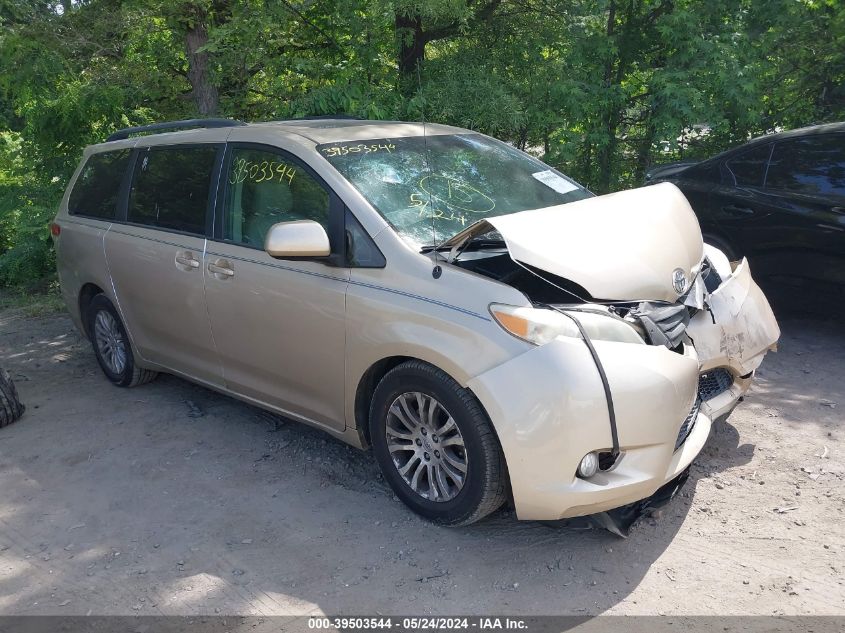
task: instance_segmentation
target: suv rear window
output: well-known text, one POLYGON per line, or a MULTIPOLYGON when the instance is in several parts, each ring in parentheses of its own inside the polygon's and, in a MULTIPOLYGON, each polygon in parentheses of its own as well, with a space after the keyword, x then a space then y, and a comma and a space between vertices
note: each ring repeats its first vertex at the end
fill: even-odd
POLYGON ((209 145, 198 147, 156 147, 147 149, 138 156, 130 194, 127 218, 129 222, 188 233, 205 234, 209 191, 218 148, 209 145))
POLYGON ((101 219, 114 220, 116 206, 122 181, 129 161, 130 150, 121 150, 94 154, 89 157, 72 190, 68 202, 68 212, 72 215, 78 215, 101 219))

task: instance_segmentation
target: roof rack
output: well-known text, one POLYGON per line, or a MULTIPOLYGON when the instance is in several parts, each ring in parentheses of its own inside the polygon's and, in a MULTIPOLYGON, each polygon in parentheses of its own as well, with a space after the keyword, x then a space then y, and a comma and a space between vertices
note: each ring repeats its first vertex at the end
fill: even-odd
POLYGON ((145 132, 155 132, 187 128, 217 128, 239 126, 243 126, 247 123, 238 120, 219 118, 203 118, 199 119, 191 119, 157 123, 126 128, 116 131, 107 138, 105 142, 127 139, 130 135, 145 132))

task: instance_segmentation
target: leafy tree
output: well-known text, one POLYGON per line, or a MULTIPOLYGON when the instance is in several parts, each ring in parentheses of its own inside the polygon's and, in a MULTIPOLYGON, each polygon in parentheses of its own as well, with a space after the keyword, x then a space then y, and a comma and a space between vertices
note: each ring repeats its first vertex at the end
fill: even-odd
POLYGON ((845 118, 845 6, 838 0, 27 0, 0 0, 0 284, 32 284, 52 270, 51 244, 46 228, 84 147, 120 127, 161 120, 216 115, 256 121, 341 112, 374 119, 421 119, 464 126, 500 137, 540 157, 600 193, 640 184, 649 165, 681 158, 701 158, 768 131, 845 118))

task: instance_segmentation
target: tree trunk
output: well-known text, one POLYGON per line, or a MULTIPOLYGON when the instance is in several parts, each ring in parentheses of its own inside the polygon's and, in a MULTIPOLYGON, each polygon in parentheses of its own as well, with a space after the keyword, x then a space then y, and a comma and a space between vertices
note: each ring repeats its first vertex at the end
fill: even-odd
POLYGON ((644 137, 638 142, 634 174, 634 180, 636 184, 642 183, 646 172, 651 162, 651 158, 652 148, 656 134, 655 127, 653 121, 653 112, 650 107, 646 115, 644 137))
POLYGON ((219 105, 219 94, 216 86, 212 85, 209 64, 209 56, 207 52, 198 52, 208 41, 207 16, 204 11, 197 9, 195 13, 195 18, 188 28, 185 35, 186 49, 189 67, 187 75, 192 88, 192 96, 199 114, 203 116, 213 116, 217 114, 219 105))
MULTIPOLYGON (((605 108, 600 118, 602 131, 605 135, 605 143, 597 150, 597 176, 595 187, 598 193, 607 193, 610 189, 612 177, 612 160, 616 147, 616 130, 619 111, 614 99, 605 104, 605 108)), ((605 62, 604 83, 605 89, 609 91, 615 88, 613 80, 614 74, 614 67, 619 63, 618 59, 609 57, 605 62)), ((612 0, 609 5, 606 32, 607 39, 612 41, 615 37, 616 15, 616 2, 612 0)))
POLYGON ((426 41, 423 31, 421 18, 418 14, 410 16, 396 13, 395 18, 395 32, 398 42, 398 68, 399 88, 402 95, 406 98, 412 96, 418 86, 418 80, 417 71, 421 69, 424 58, 426 41))

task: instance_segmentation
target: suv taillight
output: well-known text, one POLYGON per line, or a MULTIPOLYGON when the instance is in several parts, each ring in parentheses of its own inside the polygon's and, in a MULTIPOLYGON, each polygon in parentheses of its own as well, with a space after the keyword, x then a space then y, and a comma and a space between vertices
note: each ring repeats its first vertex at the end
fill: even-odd
POLYGON ((50 232, 52 236, 56 237, 60 235, 61 229, 60 225, 58 223, 54 222, 50 224, 50 232))

